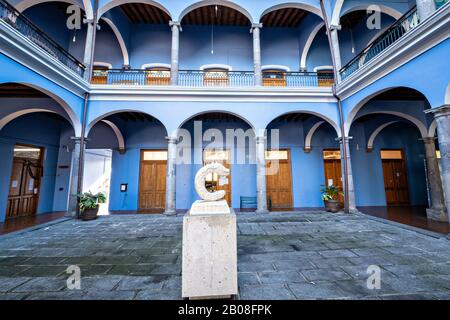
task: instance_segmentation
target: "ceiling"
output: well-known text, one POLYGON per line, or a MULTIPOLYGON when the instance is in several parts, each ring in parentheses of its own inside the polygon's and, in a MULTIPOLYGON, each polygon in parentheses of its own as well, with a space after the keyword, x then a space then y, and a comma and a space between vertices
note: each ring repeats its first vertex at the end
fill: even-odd
POLYGON ((144 113, 136 112, 122 112, 111 116, 113 117, 115 116, 126 122, 152 122, 156 120, 156 119, 149 115, 144 113))
POLYGON ((262 17, 261 21, 264 27, 297 27, 308 13, 307 11, 296 8, 286 8, 270 12, 262 17))
POLYGON ((4 84, 0 85, 0 97, 5 98, 15 98, 19 97, 30 98, 49 98, 48 96, 40 91, 24 85, 15 83, 6 83, 8 84, 4 84))
POLYGON ((415 90, 408 88, 402 87, 398 87, 400 88, 395 88, 384 92, 378 95, 371 100, 393 100, 414 101, 421 101, 425 100, 425 97, 419 92, 415 90))
POLYGON ((142 23, 149 24, 169 24, 170 18, 168 14, 162 10, 156 7, 147 4, 139 3, 127 3, 119 6, 120 8, 127 17, 131 23, 136 24, 142 23))
POLYGON ((250 26, 250 21, 246 16, 239 12, 231 8, 223 6, 217 5, 211 5, 209 6, 204 6, 196 9, 190 12, 185 16, 183 18, 181 22, 184 25, 222 25, 245 26, 250 26))

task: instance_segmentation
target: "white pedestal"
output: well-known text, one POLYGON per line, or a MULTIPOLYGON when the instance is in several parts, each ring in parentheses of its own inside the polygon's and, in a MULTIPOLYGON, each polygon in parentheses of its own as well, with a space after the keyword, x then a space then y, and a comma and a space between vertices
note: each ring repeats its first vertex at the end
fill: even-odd
POLYGON ((189 212, 190 215, 203 215, 208 214, 206 215, 221 214, 229 214, 232 212, 231 211, 226 201, 227 200, 214 201, 198 200, 193 203, 189 212))
POLYGON ((237 270, 237 246, 236 217, 234 213, 223 214, 185 215, 183 222, 182 277, 182 297, 193 299, 209 299, 230 297, 238 293, 237 270))

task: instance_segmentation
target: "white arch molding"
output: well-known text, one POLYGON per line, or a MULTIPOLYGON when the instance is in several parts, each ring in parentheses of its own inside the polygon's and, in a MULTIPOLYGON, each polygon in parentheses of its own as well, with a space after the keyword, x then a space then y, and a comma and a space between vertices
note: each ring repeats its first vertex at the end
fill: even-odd
POLYGON ((220 113, 232 115, 246 123, 248 126, 256 132, 255 126, 253 125, 251 121, 250 121, 243 116, 231 111, 223 110, 212 109, 212 110, 203 111, 192 115, 188 117, 188 118, 184 120, 177 126, 177 130, 182 128, 183 126, 184 125, 196 117, 204 114, 213 113, 220 113))
POLYGON ((393 124, 399 122, 397 121, 392 121, 387 123, 386 123, 379 126, 370 136, 367 143, 367 151, 369 152, 373 151, 373 145, 376 138, 381 131, 387 127, 393 124))
MULTIPOLYGON (((108 2, 104 5, 98 9, 98 19, 102 18, 102 15, 113 8, 127 3, 138 3, 147 4, 155 7, 165 12, 172 20, 172 16, 170 12, 163 5, 156 1, 150 0, 113 0, 109 2, 108 2)), ((89 0, 85 0, 83 1, 87 1, 89 0)))
POLYGON ((110 28, 111 28, 117 39, 122 53, 123 59, 123 65, 129 65, 129 57, 128 50, 126 46, 125 42, 121 34, 119 29, 117 28, 113 22, 113 21, 108 18, 102 17, 101 19, 107 23, 110 28))
POLYGON ((434 119, 430 125, 428 131, 428 136, 430 137, 434 137, 436 134, 437 127, 437 123, 435 119, 434 119))
POLYGON ((314 134, 321 125, 325 123, 325 121, 319 121, 310 128, 312 129, 309 130, 305 139, 304 151, 306 152, 310 152, 312 148, 311 146, 312 140, 314 134))
POLYGON ((51 110, 39 108, 32 108, 30 109, 25 109, 21 110, 11 113, 0 119, 0 131, 9 123, 17 118, 27 114, 39 112, 55 113, 56 115, 57 113, 58 112, 51 110))
POLYGON ((322 19, 323 18, 322 13, 320 8, 305 3, 301 3, 289 2, 288 3, 284 3, 273 6, 263 11, 258 20, 259 21, 267 14, 274 11, 287 8, 293 8, 300 9, 305 11, 310 12, 318 16, 322 19))
POLYGON ((445 104, 450 105, 450 82, 447 87, 445 98, 445 104))
POLYGON ((122 133, 116 124, 115 124, 111 121, 103 119, 103 120, 100 121, 108 125, 113 131, 116 136, 117 139, 119 152, 124 152, 125 150, 125 141, 122 133))
POLYGON ((320 22, 317 26, 316 25, 309 35, 302 52, 301 57, 300 67, 302 70, 306 70, 306 63, 308 54, 314 40, 319 31, 324 27, 324 22, 320 22))
MULTIPOLYGON (((53 2, 55 0, 24 0, 20 2, 14 7, 20 12, 22 12, 29 8, 38 4, 49 2, 53 2)), ((90 0, 82 0, 83 5, 82 9, 84 9, 86 16, 87 19, 93 19, 93 11, 92 4, 90 0)), ((72 0, 57 0, 57 2, 62 2, 74 5, 79 5, 78 1, 72 0)))
POLYGON ((338 26, 340 23, 340 14, 342 9, 343 3, 344 5, 344 0, 336 0, 336 2, 333 11, 331 21, 331 26, 338 26))
POLYGON ((239 5, 233 2, 226 0, 202 0, 204 1, 200 1, 196 2, 183 10, 180 14, 177 21, 181 22, 184 17, 190 12, 201 7, 212 5, 218 5, 223 6, 234 9, 235 10, 241 13, 245 16, 247 17, 251 24, 253 24, 254 20, 251 14, 245 9, 239 5))
POLYGON ((366 4, 368 5, 359 5, 349 8, 344 12, 341 11, 339 18, 339 22, 341 17, 349 13, 357 11, 366 11, 372 7, 376 7, 380 9, 380 12, 390 16, 394 18, 396 20, 400 19, 403 15, 402 13, 390 7, 383 5, 375 4, 377 5, 366 4))
POLYGON ((364 116, 371 115, 384 114, 396 116, 403 119, 407 120, 416 126, 419 131, 422 138, 424 138, 428 137, 428 131, 425 125, 418 119, 410 115, 401 112, 395 111, 375 111, 373 112, 365 113, 355 118, 355 121, 361 117, 364 116))

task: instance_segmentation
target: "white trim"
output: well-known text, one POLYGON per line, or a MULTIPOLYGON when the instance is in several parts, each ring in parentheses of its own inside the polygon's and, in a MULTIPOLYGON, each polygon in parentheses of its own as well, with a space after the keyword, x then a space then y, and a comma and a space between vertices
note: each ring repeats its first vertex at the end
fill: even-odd
POLYGON ((116 136, 118 142, 118 146, 119 150, 125 150, 125 141, 123 136, 120 130, 117 125, 112 122, 104 119, 100 121, 108 125, 113 131, 116 136))
MULTIPOLYGON (((55 0, 24 0, 20 2, 14 7, 20 12, 22 12, 35 5, 48 2, 52 2, 55 0)), ((82 9, 84 9, 86 16, 87 19, 92 19, 93 17, 93 11, 92 4, 90 0, 82 0, 83 5, 82 9)), ((78 5, 80 4, 73 0, 57 0, 60 2, 69 3, 67 4, 75 5, 80 6, 78 5)))
MULTIPOLYGON (((102 19, 103 14, 112 9, 123 4, 129 3, 133 1, 127 0, 112 0, 110 1, 105 3, 103 6, 99 7, 98 12, 98 21, 101 17, 102 19)), ((172 16, 170 12, 163 6, 159 3, 155 1, 149 0, 136 0, 138 1, 134 1, 134 2, 150 5, 162 10, 164 12, 172 19, 172 16)))
POLYGON ((301 69, 306 69, 306 66, 307 56, 314 40, 318 33, 323 27, 325 22, 321 22, 316 26, 314 28, 310 33, 306 42, 303 48, 300 65, 301 69))
POLYGON ((205 0, 201 1, 198 1, 187 7, 182 10, 179 16, 177 22, 181 22, 185 15, 186 15, 190 12, 201 7, 207 6, 210 5, 219 5, 234 9, 235 10, 243 14, 250 22, 252 25, 254 22, 254 20, 251 14, 245 9, 239 5, 231 1, 225 0, 205 0))
POLYGON ((310 12, 311 13, 315 14, 321 18, 323 17, 322 14, 321 9, 318 7, 313 6, 309 4, 292 2, 288 2, 290 3, 284 3, 273 6, 263 11, 258 20, 259 21, 267 14, 274 11, 287 8, 295 8, 310 12))
POLYGON ((141 69, 158 68, 158 67, 163 68, 168 68, 169 70, 171 69, 171 65, 170 64, 162 63, 146 63, 148 64, 143 64, 141 67, 141 69))
POLYGON ((308 132, 306 138, 305 137, 305 142, 304 149, 309 151, 309 150, 313 149, 311 147, 312 139, 314 134, 321 125, 325 123, 325 121, 319 121, 312 126, 308 132))
MULTIPOLYGON (((384 114, 393 115, 407 120, 414 124, 416 126, 420 133, 422 138, 424 138, 428 137, 428 131, 425 125, 418 119, 410 115, 406 114, 402 112, 394 111, 388 111, 380 110, 382 111, 377 111, 366 113, 364 113, 355 118, 353 122, 363 116, 371 115, 384 114)), ((346 134, 347 135, 349 134, 350 128, 345 128, 346 134)))
POLYGON ((369 151, 373 150, 373 146, 375 139, 382 130, 391 125, 398 122, 399 121, 392 121, 381 125, 376 129, 374 131, 370 136, 367 143, 367 150, 369 151))
POLYGON ((336 2, 332 13, 331 26, 339 26, 340 22, 340 13, 342 9, 343 3, 344 5, 344 0, 336 0, 336 2))
POLYGON ((46 109, 36 108, 33 108, 29 109, 25 109, 21 110, 11 113, 0 119, 0 131, 10 122, 19 117, 23 115, 39 112, 58 113, 55 111, 46 109))
POLYGON ((428 136, 430 137, 434 137, 436 134, 437 127, 437 123, 436 119, 433 119, 433 120, 429 127, 428 132, 428 136))
POLYGON ((202 71, 209 69, 224 69, 230 71, 232 71, 232 67, 230 65, 222 64, 209 64, 205 65, 202 65, 200 68, 201 72, 202 71))
POLYGON ((116 37, 119 43, 120 48, 123 56, 123 64, 125 65, 129 65, 129 57, 128 50, 126 46, 125 42, 121 34, 119 29, 115 26, 114 22, 108 18, 102 17, 101 19, 105 21, 112 30, 116 37))
POLYGON ((450 25, 448 22, 450 18, 450 2, 438 10, 430 17, 411 30, 371 60, 365 64, 351 75, 337 84, 336 88, 339 95, 343 101, 388 74, 394 71, 431 48, 448 39, 448 35, 450 32, 450 25))
POLYGON ((325 65, 323 66, 318 66, 313 69, 314 72, 325 70, 329 70, 333 71, 334 70, 333 66, 325 65))
POLYGON ((94 62, 93 65, 94 69, 96 67, 105 67, 109 69, 112 69, 112 64, 106 62, 102 62, 98 61, 99 62, 94 62))
POLYGON ((263 71, 268 70, 281 70, 286 72, 290 72, 291 71, 289 67, 288 66, 280 65, 265 65, 261 67, 262 72, 263 71))
POLYGON ((348 8, 345 12, 340 12, 340 17, 344 16, 349 13, 357 11, 364 11, 373 10, 370 8, 377 8, 381 9, 381 13, 383 13, 392 17, 396 20, 399 20, 403 15, 402 13, 397 10, 387 6, 378 4, 366 4, 364 5, 359 5, 352 7, 348 8))

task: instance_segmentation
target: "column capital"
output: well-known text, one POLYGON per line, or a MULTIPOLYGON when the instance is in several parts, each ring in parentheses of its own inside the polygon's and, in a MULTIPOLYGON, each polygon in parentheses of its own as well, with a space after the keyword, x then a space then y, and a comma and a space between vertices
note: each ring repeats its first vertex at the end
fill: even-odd
POLYGON ((434 108, 429 109, 424 112, 427 114, 433 114, 435 118, 437 118, 443 116, 450 116, 450 104, 445 104, 440 107, 434 108))
POLYGON ((170 136, 165 137, 166 141, 167 139, 168 144, 177 144, 178 142, 178 137, 170 136))
POLYGON ((340 25, 330 25, 330 29, 331 31, 338 30, 338 31, 342 29, 342 26, 340 25))
POLYGON ((181 32, 182 30, 181 23, 177 21, 169 21, 169 25, 172 29, 172 27, 177 27, 181 32))
POLYGON ((426 144, 428 143, 432 144, 430 143, 435 143, 436 139, 436 137, 425 137, 418 140, 424 140, 422 141, 426 144))
POLYGON ((348 137, 344 137, 344 139, 341 137, 339 137, 335 138, 335 141, 339 141, 337 142, 342 143, 343 140, 347 142, 353 139, 353 137, 351 136, 346 136, 348 137))
POLYGON ((252 33, 254 29, 260 29, 264 26, 263 25, 262 23, 252 23, 250 31, 252 33))
POLYGON ((255 137, 256 143, 265 143, 265 142, 267 139, 267 137, 265 136, 257 136, 255 137))
MULTIPOLYGON (((70 137, 70 139, 76 143, 81 143, 81 139, 82 141, 81 137, 70 137)), ((87 142, 91 140, 92 139, 90 139, 86 137, 84 138, 84 142, 87 142)))

